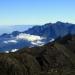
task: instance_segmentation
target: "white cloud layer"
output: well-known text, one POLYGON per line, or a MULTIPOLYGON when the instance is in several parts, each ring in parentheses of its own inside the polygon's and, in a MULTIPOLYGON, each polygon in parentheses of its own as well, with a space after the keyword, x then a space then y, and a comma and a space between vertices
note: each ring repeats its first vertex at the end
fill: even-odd
POLYGON ((9 53, 9 51, 5 51, 5 53, 9 53))
MULTIPOLYGON (((7 45, 10 43, 14 44, 23 43, 18 40, 22 40, 26 42, 27 44, 27 41, 30 42, 31 46, 30 44, 29 47, 33 46, 31 47, 37 46, 41 46, 45 44, 46 43, 42 41, 45 39, 46 39, 46 38, 35 35, 25 34, 26 33, 22 33, 20 34, 13 38, 13 36, 10 40, 6 40, 2 42, 5 43, 7 45)), ((16 49, 12 49, 11 52, 15 52, 19 49, 18 48, 16 49)), ((7 53, 9 53, 9 51, 4 52, 7 53)))
POLYGON ((32 43, 32 45, 40 46, 44 45, 44 42, 37 40, 39 41, 34 42, 30 42, 32 43))
POLYGON ((13 49, 10 51, 5 51, 5 53, 15 52, 19 50, 17 49, 13 49))
POLYGON ((15 38, 20 39, 31 41, 35 41, 44 39, 45 38, 35 35, 33 35, 22 33, 20 34, 15 38))
POLYGON ((11 43, 17 43, 17 41, 15 40, 6 40, 8 41, 2 41, 6 44, 11 43))
POLYGON ((11 52, 15 52, 19 50, 17 49, 12 49, 11 52))
POLYGON ((56 40, 52 38, 49 42, 52 42, 56 40))

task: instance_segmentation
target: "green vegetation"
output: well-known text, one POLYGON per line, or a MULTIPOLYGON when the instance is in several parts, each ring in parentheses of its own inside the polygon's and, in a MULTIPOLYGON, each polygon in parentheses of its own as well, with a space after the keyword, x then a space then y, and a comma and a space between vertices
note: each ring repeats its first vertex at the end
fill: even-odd
POLYGON ((0 56, 0 75, 75 75, 75 36, 72 37, 68 35, 69 36, 67 36, 63 38, 59 38, 61 39, 54 41, 56 42, 49 43, 41 47, 28 48, 24 48, 20 50, 15 53, 7 53, 9 54, 1 53, 0 56))

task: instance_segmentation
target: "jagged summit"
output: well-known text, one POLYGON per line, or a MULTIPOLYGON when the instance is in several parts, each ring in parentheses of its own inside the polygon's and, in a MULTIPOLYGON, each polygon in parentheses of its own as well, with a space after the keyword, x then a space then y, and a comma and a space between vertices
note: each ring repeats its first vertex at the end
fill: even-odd
POLYGON ((57 21, 56 24, 61 24, 65 22, 57 21))

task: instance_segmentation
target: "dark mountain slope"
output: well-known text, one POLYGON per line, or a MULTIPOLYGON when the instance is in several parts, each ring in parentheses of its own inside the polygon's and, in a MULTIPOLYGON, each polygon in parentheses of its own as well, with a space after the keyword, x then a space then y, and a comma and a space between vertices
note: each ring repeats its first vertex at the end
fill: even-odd
POLYGON ((62 38, 59 38, 59 41, 58 39, 51 43, 49 43, 45 45, 40 47, 28 48, 24 48, 20 50, 15 53, 11 53, 7 54, 3 53, 0 54, 0 75, 75 75, 75 45, 74 47, 75 43, 75 36, 72 36, 68 35, 62 38))

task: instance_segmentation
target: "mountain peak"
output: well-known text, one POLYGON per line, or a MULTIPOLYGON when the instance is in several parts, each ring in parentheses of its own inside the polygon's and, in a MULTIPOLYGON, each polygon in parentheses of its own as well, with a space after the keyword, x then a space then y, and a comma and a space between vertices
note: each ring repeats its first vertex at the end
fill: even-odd
POLYGON ((63 24, 65 22, 58 21, 54 24, 63 24))
POLYGON ((52 25, 52 23, 47 23, 44 25, 48 25, 46 26, 51 25, 52 25))

